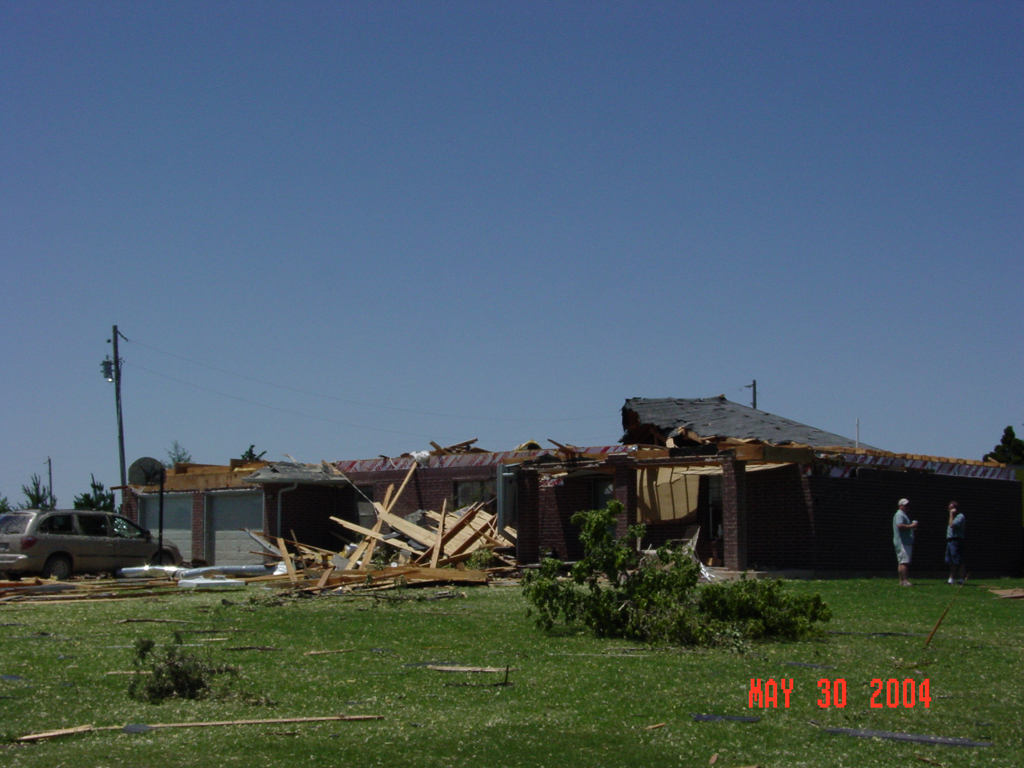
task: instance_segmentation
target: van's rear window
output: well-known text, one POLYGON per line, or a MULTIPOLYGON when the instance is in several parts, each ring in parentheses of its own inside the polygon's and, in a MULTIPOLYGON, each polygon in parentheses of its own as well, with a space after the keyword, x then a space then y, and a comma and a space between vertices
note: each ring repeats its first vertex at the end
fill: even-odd
POLYGON ((26 530, 32 516, 23 514, 6 514, 0 517, 0 534, 23 534, 26 530))

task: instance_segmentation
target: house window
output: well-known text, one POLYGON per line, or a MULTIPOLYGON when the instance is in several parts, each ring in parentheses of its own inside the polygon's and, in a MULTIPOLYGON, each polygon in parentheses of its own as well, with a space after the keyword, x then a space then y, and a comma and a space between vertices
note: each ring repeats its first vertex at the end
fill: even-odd
POLYGON ((610 501, 614 499, 614 482, 613 478, 607 477, 598 477, 593 480, 591 484, 591 509, 596 510, 601 510, 605 508, 610 501))
POLYGON ((462 508, 478 502, 489 502, 496 497, 496 485, 494 479, 479 481, 464 481, 455 483, 454 491, 457 508, 462 508))
POLYGON ((358 524, 366 528, 373 528, 377 518, 377 512, 373 505, 374 497, 374 488, 371 484, 367 486, 360 486, 357 488, 356 501, 358 524))

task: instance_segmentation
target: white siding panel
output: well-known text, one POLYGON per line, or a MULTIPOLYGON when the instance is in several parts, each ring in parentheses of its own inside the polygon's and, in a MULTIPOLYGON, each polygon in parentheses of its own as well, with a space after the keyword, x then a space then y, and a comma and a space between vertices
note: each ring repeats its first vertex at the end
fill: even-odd
POLYGON ((261 491, 237 493, 211 493, 206 496, 207 526, 207 561, 212 565, 242 565, 263 563, 263 557, 251 553, 258 548, 253 540, 242 529, 261 531, 263 527, 263 495, 261 491))
MULTIPOLYGON (((164 523, 163 534, 164 540, 174 543, 179 549, 185 562, 189 562, 192 558, 192 494, 164 494, 164 523)), ((139 522, 141 526, 150 530, 155 540, 159 531, 159 495, 145 495, 140 498, 139 513, 139 522)))

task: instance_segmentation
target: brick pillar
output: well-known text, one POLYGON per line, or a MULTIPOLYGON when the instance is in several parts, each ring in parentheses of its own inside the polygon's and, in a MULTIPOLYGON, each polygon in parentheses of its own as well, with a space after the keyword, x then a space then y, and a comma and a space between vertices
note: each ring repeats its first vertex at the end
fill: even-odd
POLYGON ((745 461, 727 460, 723 464, 722 501, 722 519, 724 543, 724 555, 725 567, 730 570, 742 571, 747 569, 747 502, 745 461))
POLYGON ((205 492, 195 490, 192 494, 192 516, 191 520, 192 536, 192 559, 207 562, 208 553, 206 552, 207 536, 207 525, 205 505, 205 492))
POLYGON ((624 509, 616 523, 616 535, 621 537, 625 535, 628 527, 636 522, 636 471, 633 467, 621 466, 615 466, 613 491, 614 499, 622 503, 624 509))

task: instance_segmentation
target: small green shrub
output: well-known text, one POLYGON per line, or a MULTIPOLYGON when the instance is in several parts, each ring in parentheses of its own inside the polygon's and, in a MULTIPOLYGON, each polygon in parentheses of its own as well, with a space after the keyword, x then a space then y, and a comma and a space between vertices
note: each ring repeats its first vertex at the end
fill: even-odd
POLYGON ((190 699, 204 699, 212 693, 211 684, 214 676, 222 674, 236 674, 236 669, 225 665, 214 665, 182 650, 181 636, 176 633, 174 644, 170 645, 161 653, 155 653, 155 642, 147 638, 138 638, 135 644, 136 653, 134 661, 136 674, 130 682, 128 692, 132 698, 154 704, 171 698, 190 699))
POLYGON ((586 555, 571 568, 568 578, 560 576, 565 566, 557 559, 545 558, 540 568, 524 577, 524 594, 537 612, 537 625, 548 630, 561 621, 568 625, 580 622, 598 636, 689 645, 735 645, 738 641, 771 638, 794 640, 821 634, 814 623, 828 621, 832 615, 819 596, 799 597, 787 594, 781 581, 747 581, 698 586, 700 569, 688 553, 668 546, 658 549, 656 558, 643 558, 630 544, 643 534, 643 526, 632 526, 621 539, 614 535, 616 519, 624 507, 614 500, 604 509, 576 513, 571 521, 580 528, 580 539, 586 555))
POLYGON ((743 579, 739 581, 704 585, 697 593, 697 608, 708 623, 735 626, 746 639, 756 640, 768 637, 797 640, 815 636, 822 632, 813 625, 817 622, 828 622, 831 618, 831 611, 818 594, 799 596, 787 593, 781 580, 751 580, 743 579))
POLYGON ((480 570, 499 566, 502 563, 492 550, 485 548, 479 548, 472 553, 466 561, 466 568, 472 570, 480 570))

